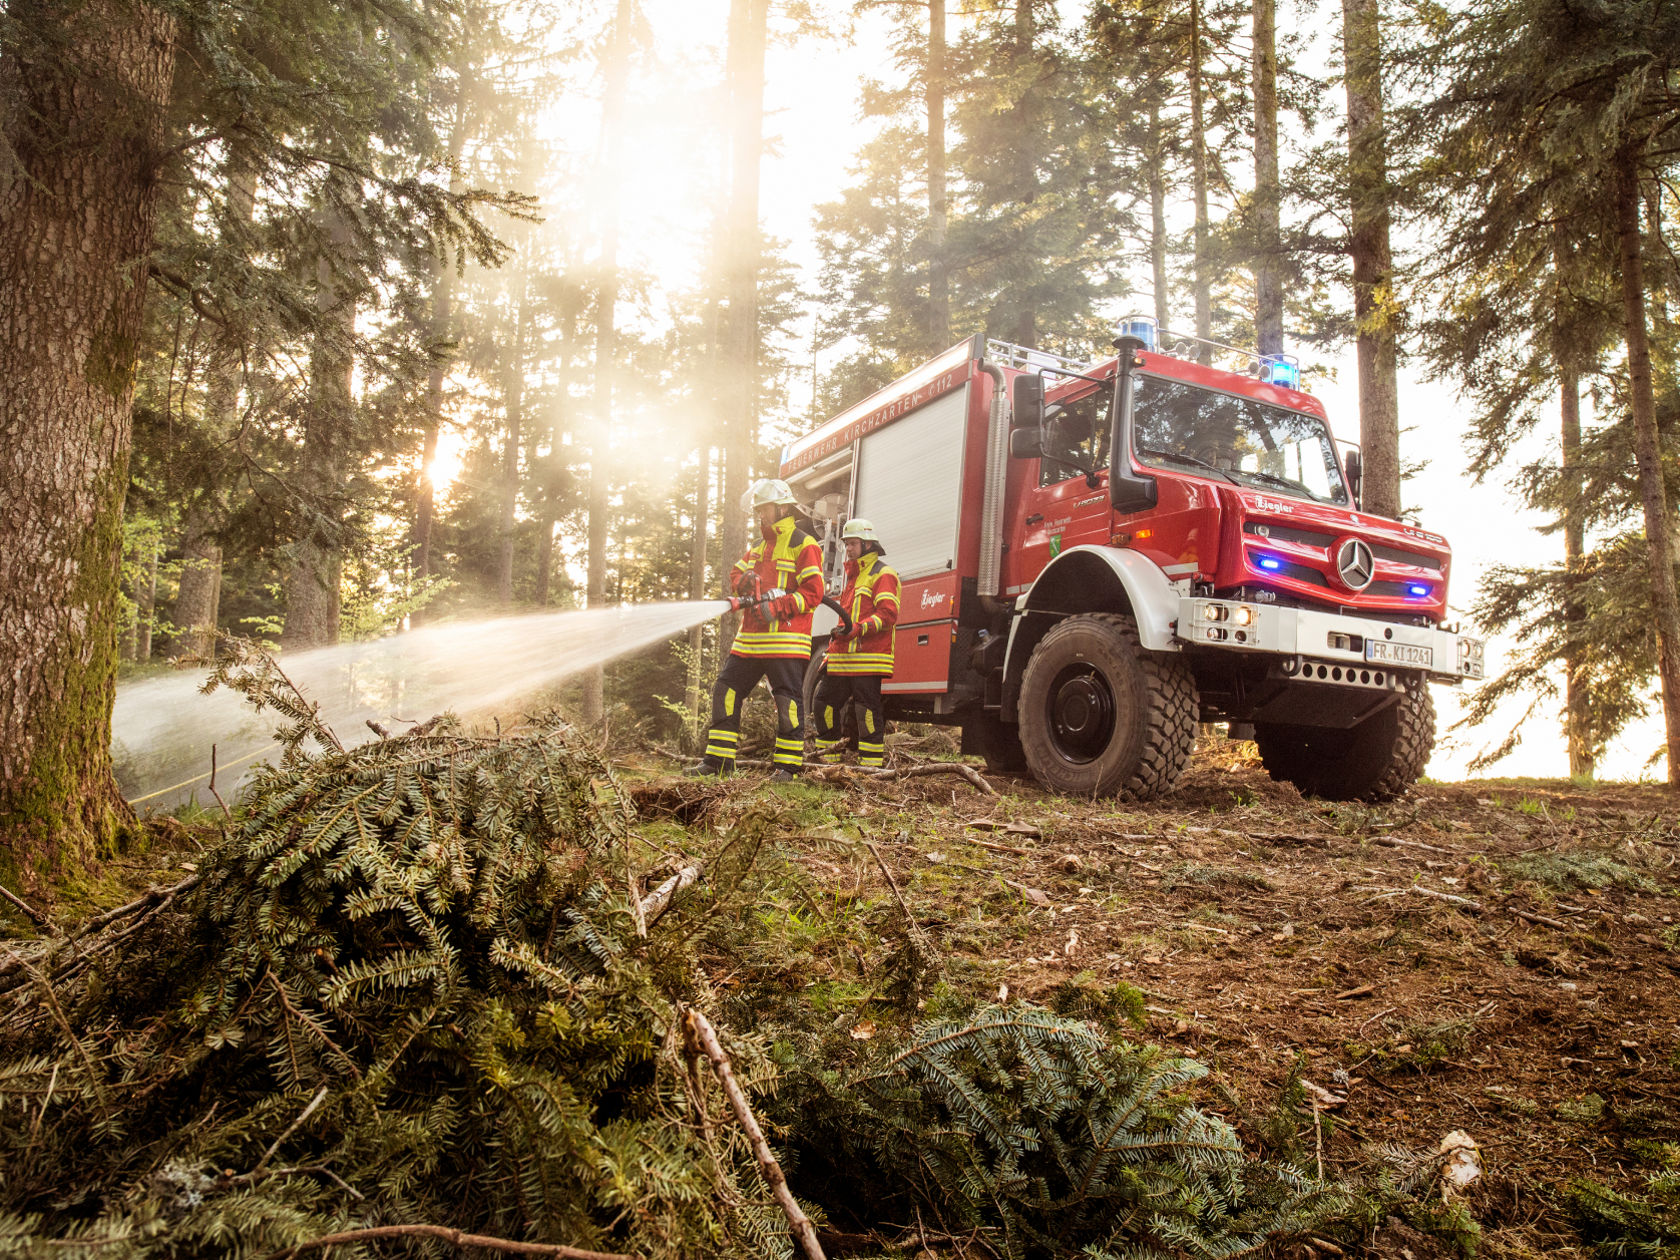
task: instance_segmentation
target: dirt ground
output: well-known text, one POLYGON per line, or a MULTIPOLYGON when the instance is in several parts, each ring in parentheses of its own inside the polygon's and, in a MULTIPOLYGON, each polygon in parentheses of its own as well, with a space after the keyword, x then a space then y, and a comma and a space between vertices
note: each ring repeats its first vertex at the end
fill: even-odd
MULTIPOLYGON (((952 772, 878 782, 842 772, 827 783, 774 788, 748 772, 722 786, 677 779, 652 761, 627 770, 646 827, 676 845, 687 828, 714 832, 749 810, 778 809, 782 841, 808 876, 814 939, 802 978, 812 1003, 858 1003, 856 1035, 869 1034, 863 951, 830 923, 848 906, 892 895, 864 840, 874 844, 914 916, 944 948, 946 983, 1007 1000, 1044 1001, 1069 980, 1101 988, 1123 980, 1142 994, 1142 1037, 1202 1059, 1213 1070, 1207 1102, 1258 1148, 1293 1147, 1328 1173, 1369 1177, 1435 1151, 1445 1134, 1462 1129, 1478 1145, 1484 1173, 1463 1199, 1481 1229, 1480 1256, 1586 1256, 1563 1207, 1563 1189, 1576 1177, 1636 1190, 1662 1142, 1680 1138, 1680 817, 1663 787, 1526 781, 1425 784, 1387 808, 1317 802, 1269 780, 1248 745, 1217 741, 1201 752, 1175 795, 1149 806, 1050 797, 1026 779, 992 776, 994 798, 952 772), (1301 1081, 1294 1110, 1278 1111, 1292 1073, 1301 1081)), ((1460 1250, 1391 1220, 1365 1254, 1421 1259, 1460 1250)))

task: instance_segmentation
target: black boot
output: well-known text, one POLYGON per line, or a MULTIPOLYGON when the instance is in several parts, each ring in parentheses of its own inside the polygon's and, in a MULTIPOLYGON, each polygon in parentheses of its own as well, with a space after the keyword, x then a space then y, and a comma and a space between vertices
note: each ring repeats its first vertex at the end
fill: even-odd
POLYGON ((769 777, 769 782, 776 783, 792 782, 798 777, 796 772, 785 768, 777 768, 769 777))
POLYGON ((685 777, 697 778, 706 777, 724 777, 732 772, 733 767, 711 757, 704 757, 700 762, 688 768, 683 772, 685 777))

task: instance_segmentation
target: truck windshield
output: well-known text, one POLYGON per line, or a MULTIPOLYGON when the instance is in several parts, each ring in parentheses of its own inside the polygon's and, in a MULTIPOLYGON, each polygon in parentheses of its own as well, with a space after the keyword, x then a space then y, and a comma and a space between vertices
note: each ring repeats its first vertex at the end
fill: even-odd
POLYGON ((1140 377, 1134 400, 1134 452, 1142 462, 1156 466, 1208 468, 1234 481, 1330 504, 1347 505, 1349 501, 1326 424, 1316 417, 1174 380, 1145 375, 1140 377))

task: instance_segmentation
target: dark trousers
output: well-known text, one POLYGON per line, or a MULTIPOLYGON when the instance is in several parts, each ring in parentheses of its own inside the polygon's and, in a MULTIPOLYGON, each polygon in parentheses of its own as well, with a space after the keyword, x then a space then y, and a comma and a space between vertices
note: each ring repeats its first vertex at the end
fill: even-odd
POLYGON ((814 699, 818 759, 827 764, 838 763, 845 742, 839 725, 846 703, 853 702, 857 708, 859 764, 866 767, 880 767, 884 765, 885 720, 882 693, 883 675, 838 675, 824 671, 814 699))
POLYGON ((761 678, 767 678, 774 698, 777 721, 777 736, 773 758, 777 767, 796 774, 804 761, 802 694, 806 661, 793 658, 759 658, 730 655, 723 667, 714 686, 712 714, 704 760, 724 770, 732 769, 738 749, 742 704, 761 678))

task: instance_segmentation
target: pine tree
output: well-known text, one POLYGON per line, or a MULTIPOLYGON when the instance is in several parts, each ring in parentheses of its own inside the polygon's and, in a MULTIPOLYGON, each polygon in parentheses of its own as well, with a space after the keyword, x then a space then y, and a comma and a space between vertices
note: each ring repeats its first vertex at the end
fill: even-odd
POLYGON ((1619 299, 1618 335, 1625 350, 1629 426, 1648 559, 1647 578, 1656 670, 1661 683, 1670 781, 1680 783, 1680 602, 1674 571, 1673 494, 1665 483, 1651 360, 1646 258, 1649 245, 1640 219, 1645 189, 1669 174, 1676 157, 1667 135, 1680 123, 1680 106, 1669 89, 1680 41, 1680 15, 1660 2, 1574 5, 1555 0, 1527 0, 1521 5, 1479 3, 1457 18, 1451 31, 1450 83, 1431 115, 1441 124, 1440 145, 1463 163, 1454 248, 1463 255, 1498 258, 1502 243, 1540 232, 1548 248, 1560 230, 1574 242, 1594 241, 1608 256, 1619 299))

